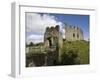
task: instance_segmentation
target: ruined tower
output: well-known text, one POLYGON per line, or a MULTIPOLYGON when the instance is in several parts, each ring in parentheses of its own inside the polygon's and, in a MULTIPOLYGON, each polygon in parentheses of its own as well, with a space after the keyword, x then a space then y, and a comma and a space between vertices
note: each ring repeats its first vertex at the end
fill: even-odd
POLYGON ((81 28, 74 26, 70 25, 66 25, 65 28, 65 39, 68 41, 83 40, 84 40, 83 31, 82 32, 81 28))
MULTIPOLYGON (((44 43, 45 49, 48 49, 48 47, 51 52, 53 50, 52 54, 53 53, 52 57, 54 58, 52 59, 54 63, 55 61, 56 63, 59 62, 61 54, 60 56, 60 52, 63 44, 63 37, 61 32, 60 31, 60 26, 58 25, 54 26, 56 27, 51 26, 53 27, 47 27, 44 34, 44 43)), ((49 62, 50 62, 50 61, 49 60, 49 62)))
POLYGON ((44 43, 45 47, 49 47, 49 48, 53 46, 57 46, 57 44, 60 49, 62 46, 63 40, 62 33, 60 31, 60 26, 58 25, 54 26, 56 27, 51 26, 53 27, 47 27, 44 34, 44 43))

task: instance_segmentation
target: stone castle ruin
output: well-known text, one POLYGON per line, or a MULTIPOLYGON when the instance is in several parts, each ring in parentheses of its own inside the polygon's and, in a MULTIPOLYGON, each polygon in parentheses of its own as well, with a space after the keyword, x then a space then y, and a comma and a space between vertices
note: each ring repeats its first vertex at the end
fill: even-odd
MULTIPOLYGON (((31 57, 33 58, 27 57, 27 65, 25 66, 31 66, 29 65, 34 66, 48 66, 57 65, 58 62, 60 62, 61 54, 60 54, 63 44, 63 35, 61 31, 60 32, 60 27, 59 25, 55 25, 57 26, 46 27, 44 35, 44 44, 40 47, 42 47, 42 51, 39 52, 40 48, 37 48, 41 46, 35 46, 29 47, 30 50, 29 51, 31 51, 33 55, 31 57), (38 55, 37 53, 38 51, 38 55), (31 48, 33 49, 30 49, 31 48)), ((66 26, 65 27, 65 40, 68 41, 84 40, 84 37, 83 32, 80 28, 75 26, 68 25, 66 26)), ((26 52, 28 53, 30 52, 26 52)))
POLYGON ((49 28, 50 27, 47 27, 45 32, 44 35, 44 44, 45 48, 50 48, 56 46, 60 47, 61 49, 63 41, 62 33, 60 31, 60 26, 58 25, 57 24, 54 28, 53 26, 49 28))
MULTIPOLYGON (((60 27, 61 26, 57 25, 54 27, 47 27, 44 34, 44 44, 46 48, 49 47, 56 46, 57 44, 59 48, 62 48, 63 40, 63 36, 61 32, 60 31, 60 27)), ((74 26, 70 25, 66 25, 68 26, 65 26, 65 40, 68 41, 73 41, 80 40, 84 40, 83 32, 81 28, 74 26)))
MULTIPOLYGON (((52 52, 48 54, 50 55, 51 53, 52 59, 52 61, 53 62, 57 63, 59 59, 60 55, 59 54, 61 47, 62 49, 63 41, 63 37, 61 32, 60 31, 60 26, 59 25, 55 25, 57 26, 47 27, 45 32, 44 35, 44 45, 45 49, 49 49, 50 52, 52 52)), ((48 62, 51 62, 51 61, 50 59, 48 62)), ((50 57, 49 55, 48 58, 50 57)), ((51 64, 53 63, 50 63, 50 65, 51 64)))
POLYGON ((84 39, 83 32, 81 29, 81 28, 75 26, 69 25, 68 24, 65 28, 65 39, 68 41, 83 40, 84 39))
MULTIPOLYGON (((51 27, 47 27, 44 34, 44 43, 45 49, 49 48, 50 50, 54 49, 52 50, 57 52, 56 53, 55 56, 56 54, 56 60, 57 58, 56 62, 57 60, 60 61, 61 54, 60 54, 63 44, 63 36, 61 31, 60 33, 60 26, 58 25, 54 26, 53 28, 53 26, 51 27)), ((84 39, 83 35, 83 31, 78 27, 69 25, 68 27, 68 25, 66 26, 65 27, 65 39, 66 41, 70 41, 83 40, 84 39)))

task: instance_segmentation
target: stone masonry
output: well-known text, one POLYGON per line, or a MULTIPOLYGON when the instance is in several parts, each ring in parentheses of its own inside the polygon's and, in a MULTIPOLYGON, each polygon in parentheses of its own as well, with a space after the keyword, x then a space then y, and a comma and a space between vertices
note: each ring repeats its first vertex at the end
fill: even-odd
POLYGON ((84 40, 83 32, 81 28, 75 26, 69 25, 68 24, 65 28, 65 39, 68 41, 83 40, 84 40))

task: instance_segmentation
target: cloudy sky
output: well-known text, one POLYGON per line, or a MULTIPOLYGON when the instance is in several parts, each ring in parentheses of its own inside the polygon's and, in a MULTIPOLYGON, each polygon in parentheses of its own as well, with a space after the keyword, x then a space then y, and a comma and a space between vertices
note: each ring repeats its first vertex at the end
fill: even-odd
POLYGON ((26 23, 25 21, 26 25, 26 41, 27 43, 32 42, 36 43, 41 42, 43 42, 45 29, 47 27, 58 25, 60 25, 60 29, 63 34, 64 34, 64 31, 63 26, 66 22, 67 25, 67 23, 73 25, 81 27, 83 31, 85 39, 87 40, 89 37, 89 16, 87 15, 78 15, 64 14, 56 14, 42 13, 26 13, 25 17, 26 19, 26 23))

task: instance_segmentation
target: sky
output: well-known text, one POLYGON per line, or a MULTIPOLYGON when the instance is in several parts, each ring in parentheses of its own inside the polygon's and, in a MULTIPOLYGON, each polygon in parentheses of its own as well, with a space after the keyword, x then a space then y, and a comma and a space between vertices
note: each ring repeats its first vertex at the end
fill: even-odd
POLYGON ((73 14, 58 14, 52 13, 54 14, 48 13, 26 13, 25 15, 26 23, 25 21, 26 27, 26 42, 28 43, 32 42, 34 43, 43 42, 45 29, 47 27, 55 26, 56 25, 60 25, 60 30, 63 34, 64 36, 64 24, 67 24, 76 26, 80 27, 83 31, 85 41, 86 40, 90 39, 89 38, 89 15, 81 15, 77 14, 79 15, 73 14))

